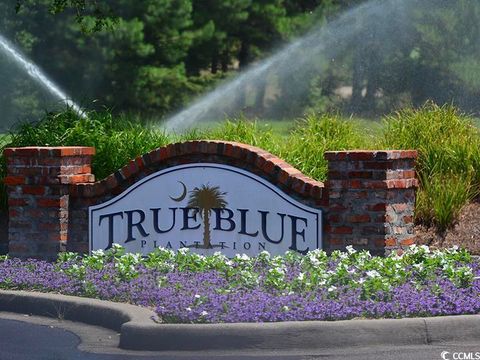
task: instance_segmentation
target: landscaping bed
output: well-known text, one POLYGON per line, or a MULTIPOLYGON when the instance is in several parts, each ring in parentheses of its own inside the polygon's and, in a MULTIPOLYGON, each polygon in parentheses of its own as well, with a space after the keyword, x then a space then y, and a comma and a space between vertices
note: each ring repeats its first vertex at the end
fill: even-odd
MULTIPOLYGON (((108 253, 94 252, 92 256, 81 257, 75 254, 61 254, 58 263, 3 258, 0 262, 0 288, 34 290, 97 298, 141 305, 154 309, 165 323, 263 322, 305 320, 333 320, 363 318, 390 318, 480 313, 480 264, 469 253, 480 254, 478 211, 480 205, 471 202, 479 194, 480 134, 470 118, 447 106, 440 108, 430 103, 418 110, 408 110, 386 117, 383 126, 374 132, 361 128, 352 121, 333 116, 309 116, 295 126, 291 134, 280 136, 264 125, 256 122, 227 122, 220 128, 206 131, 194 130, 184 134, 167 134, 157 128, 123 119, 114 119, 110 113, 90 114, 88 119, 78 119, 70 113, 51 114, 37 124, 26 124, 10 136, 8 146, 49 145, 75 145, 96 146, 97 152, 92 167, 99 180, 137 156, 171 142, 203 138, 237 141, 261 147, 284 159, 307 175, 321 181, 326 180, 328 169, 323 155, 326 150, 365 149, 418 149, 417 174, 420 182, 415 209, 416 241, 432 247, 414 247, 404 255, 379 258, 351 249, 346 253, 334 252, 330 257, 318 249, 303 257, 293 253, 273 258, 264 252, 256 258, 240 256, 230 260, 219 254, 205 258, 183 250, 176 253, 160 249, 143 259, 138 255, 124 253, 118 247, 108 253), (471 252, 445 248, 457 244, 471 252)), ((5 233, 0 251, 6 252, 6 195, 2 191, 4 222, 0 224, 0 234, 5 233)))
POLYGON ((451 247, 455 245, 467 249, 472 255, 480 255, 480 199, 477 200, 467 205, 461 210, 459 215, 453 226, 440 233, 436 228, 419 225, 415 227, 415 240, 418 245, 426 245, 433 249, 439 249, 451 247))
POLYGON ((358 252, 349 247, 347 252, 335 252, 328 256, 322 250, 315 250, 304 256, 291 252, 283 256, 271 257, 266 251, 253 259, 241 254, 230 260, 218 253, 205 257, 184 249, 175 253, 161 248, 144 258, 135 254, 125 254, 120 246, 107 252, 97 251, 90 256, 81 257, 72 253, 61 254, 56 264, 41 261, 3 258, 0 264, 0 288, 7 289, 52 292, 130 303, 154 309, 164 323, 267 322, 305 320, 336 320, 362 318, 392 318, 466 314, 480 313, 480 263, 466 251, 453 248, 441 251, 422 246, 412 248, 402 255, 375 257, 364 251, 358 252))

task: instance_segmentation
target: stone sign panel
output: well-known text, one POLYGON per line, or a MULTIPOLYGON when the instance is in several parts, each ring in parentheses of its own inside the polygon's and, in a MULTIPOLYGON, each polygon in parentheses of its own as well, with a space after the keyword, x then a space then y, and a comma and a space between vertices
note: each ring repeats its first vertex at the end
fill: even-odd
POLYGON ((186 247, 198 253, 210 254, 218 250, 229 257, 239 254, 255 255, 264 250, 274 254, 284 254, 288 249, 302 253, 322 247, 322 214, 320 209, 308 207, 292 198, 264 179, 250 172, 229 165, 209 163, 196 163, 171 167, 152 174, 136 183, 119 195, 104 203, 89 207, 89 236, 90 250, 109 249, 114 242, 122 245, 127 251, 146 254, 158 247, 169 248, 175 250, 186 247))

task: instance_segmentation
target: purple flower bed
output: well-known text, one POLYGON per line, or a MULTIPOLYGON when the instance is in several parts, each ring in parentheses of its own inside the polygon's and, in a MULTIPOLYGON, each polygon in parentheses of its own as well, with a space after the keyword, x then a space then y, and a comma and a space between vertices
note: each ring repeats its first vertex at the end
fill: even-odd
POLYGON ((257 258, 237 257, 231 260, 218 255, 206 258, 190 253, 174 254, 165 250, 159 255, 145 259, 127 254, 109 255, 98 254, 85 258, 72 255, 54 264, 33 260, 4 259, 0 264, 0 289, 23 289, 91 297, 135 304, 155 309, 164 322, 177 323, 216 322, 266 322, 304 320, 336 320, 358 318, 389 318, 480 313, 480 264, 464 252, 430 254, 424 249, 400 257, 376 258, 360 252, 338 253, 328 258, 322 251, 303 257, 290 254, 284 257, 269 258, 266 254, 257 258))

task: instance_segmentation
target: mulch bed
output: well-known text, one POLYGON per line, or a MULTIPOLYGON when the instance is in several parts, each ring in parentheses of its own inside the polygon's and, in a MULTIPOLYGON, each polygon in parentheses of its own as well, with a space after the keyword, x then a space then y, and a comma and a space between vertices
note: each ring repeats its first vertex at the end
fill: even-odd
POLYGON ((435 229, 419 226, 415 227, 416 241, 418 245, 427 245, 433 248, 447 248, 456 245, 460 247, 465 248, 475 255, 480 255, 480 199, 464 207, 460 215, 458 220, 451 229, 449 229, 443 233, 436 232, 435 229))

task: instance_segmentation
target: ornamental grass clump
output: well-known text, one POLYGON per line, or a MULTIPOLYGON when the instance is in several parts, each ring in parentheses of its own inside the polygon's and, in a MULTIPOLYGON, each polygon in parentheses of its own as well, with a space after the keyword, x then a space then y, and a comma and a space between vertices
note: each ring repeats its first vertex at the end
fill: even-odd
POLYGON ((386 148, 405 149, 417 149, 419 153, 416 168, 420 184, 415 211, 416 221, 425 225, 435 225, 439 231, 443 231, 454 224, 463 206, 479 195, 480 183, 480 131, 474 124, 472 118, 459 112, 456 108, 450 105, 439 106, 432 103, 428 103, 419 109, 405 109, 385 118, 384 139, 383 144, 386 148))
POLYGON ((34 260, 22 261, 5 257, 0 261, 0 288, 33 290, 91 297, 140 305, 154 309, 164 323, 273 322, 278 321, 337 320, 359 318, 391 318, 480 313, 480 262, 472 258, 467 251, 455 249, 430 251, 428 247, 413 247, 401 256, 393 254, 387 257, 374 257, 365 251, 359 252, 350 247, 344 252, 335 251, 329 256, 322 250, 311 251, 305 257, 291 251, 282 256, 272 256, 264 251, 256 257, 238 255, 230 260, 218 252, 210 256, 201 256, 185 248, 175 252, 165 249, 158 249, 144 258, 137 254, 126 254, 123 248, 115 245, 110 251, 96 251, 90 256, 81 256, 71 253, 62 254, 55 264, 34 260))
POLYGON ((368 149, 372 147, 371 139, 362 132, 361 127, 357 122, 345 119, 338 115, 332 114, 326 114, 324 115, 309 115, 297 123, 297 125, 290 135, 286 144, 280 154, 281 157, 305 174, 317 180, 322 181, 327 180, 328 167, 328 163, 324 156, 325 151, 336 151, 358 149, 368 149))
MULTIPOLYGON (((480 132, 471 117, 461 113, 453 106, 437 106, 431 102, 417 109, 409 108, 384 117, 383 126, 376 122, 345 118, 337 114, 311 114, 298 121, 272 121, 269 126, 262 120, 252 121, 242 118, 227 120, 212 128, 195 128, 180 134, 166 133, 158 124, 148 123, 134 116, 115 115, 108 111, 88 112, 88 119, 82 119, 71 109, 56 113, 48 113, 39 122, 22 124, 6 137, 0 139, 0 147, 33 146, 94 146, 96 150, 92 166, 97 180, 101 180, 126 164, 132 159, 167 144, 180 141, 209 139, 241 142, 262 148, 281 158, 306 175, 320 181, 328 180, 328 162, 324 157, 324 152, 358 149, 418 149, 419 156, 416 166, 417 176, 420 182, 415 210, 416 223, 435 227, 438 231, 443 232, 454 225, 464 205, 478 196, 480 192, 480 132), (286 129, 284 124, 288 124, 288 130, 279 135, 278 128, 286 129)), ((0 181, 0 210, 7 210, 7 196, 5 185, 0 181)), ((5 160, 0 153, 0 180, 7 176, 5 160)))

